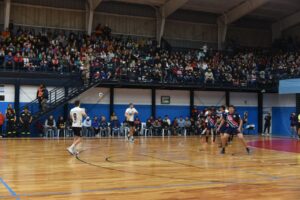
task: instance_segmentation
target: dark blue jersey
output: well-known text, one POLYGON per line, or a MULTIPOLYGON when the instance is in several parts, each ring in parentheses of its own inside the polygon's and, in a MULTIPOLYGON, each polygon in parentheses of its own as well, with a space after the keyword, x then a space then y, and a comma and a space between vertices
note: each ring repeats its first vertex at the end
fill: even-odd
POLYGON ((232 114, 228 113, 226 117, 226 121, 229 127, 234 128, 238 128, 240 123, 241 118, 239 114, 238 113, 234 113, 232 114))

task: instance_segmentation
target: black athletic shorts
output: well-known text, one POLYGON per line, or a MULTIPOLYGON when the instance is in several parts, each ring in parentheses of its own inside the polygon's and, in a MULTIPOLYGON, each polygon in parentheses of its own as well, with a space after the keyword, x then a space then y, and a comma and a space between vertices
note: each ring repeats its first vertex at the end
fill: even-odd
POLYGON ((127 121, 129 127, 134 127, 134 122, 132 121, 127 121))
POLYGON ((82 128, 80 127, 72 127, 72 128, 74 135, 75 136, 82 137, 81 132, 82 128))

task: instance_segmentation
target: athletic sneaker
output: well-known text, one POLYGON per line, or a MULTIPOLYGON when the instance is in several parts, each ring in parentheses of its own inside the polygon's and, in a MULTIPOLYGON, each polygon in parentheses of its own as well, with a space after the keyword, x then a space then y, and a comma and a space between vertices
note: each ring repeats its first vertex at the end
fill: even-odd
POLYGON ((72 155, 74 155, 74 151, 73 148, 69 147, 68 146, 67 151, 72 155))
POLYGON ((130 137, 129 141, 132 143, 134 142, 134 137, 130 137))
POLYGON ((246 150, 249 156, 251 153, 251 151, 247 146, 246 150))
POLYGON ((265 134, 262 134, 263 137, 265 134))
POLYGON ((222 148, 220 152, 220 154, 225 154, 225 148, 222 148))

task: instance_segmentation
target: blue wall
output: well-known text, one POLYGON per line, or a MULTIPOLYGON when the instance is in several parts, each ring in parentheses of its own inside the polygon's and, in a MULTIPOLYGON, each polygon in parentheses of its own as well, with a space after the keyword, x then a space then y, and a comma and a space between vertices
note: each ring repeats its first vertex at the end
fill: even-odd
POLYGON ((181 116, 185 118, 186 117, 190 115, 189 106, 179 106, 161 105, 157 105, 156 108, 156 116, 159 117, 163 117, 167 114, 172 121, 175 117, 179 117, 181 116))
POLYGON ((294 107, 273 107, 272 110, 272 134, 275 135, 286 136, 290 136, 290 119, 289 121, 290 115, 291 113, 296 111, 296 108, 294 107))
MULTIPOLYGON (((272 107, 272 131, 273 135, 280 136, 290 136, 290 123, 289 118, 291 113, 296 111, 296 107, 272 107)), ((184 117, 189 116, 189 106, 177 106, 161 105, 157 105, 156 111, 157 117, 167 115, 173 120, 176 117, 182 116, 184 117)), ((82 107, 84 107, 90 117, 105 115, 109 120, 109 104, 82 104, 82 107)), ((242 116, 245 111, 248 111, 249 115, 249 124, 255 124, 256 127, 258 127, 258 123, 257 116, 258 111, 257 107, 237 107, 237 112, 242 116)), ((142 121, 146 121, 146 120, 151 114, 151 105, 134 105, 139 112, 139 116, 142 121)), ((124 113, 128 105, 115 105, 115 111, 120 121, 124 121, 124 113)), ((47 116, 51 114, 57 119, 61 115, 63 115, 63 107, 61 106, 47 116)), ((0 111, 4 114, 8 104, 14 102, 0 102, 0 111)), ((46 117, 40 120, 43 124, 46 117)), ((20 103, 20 106, 24 106, 26 103, 20 103)), ((75 105, 69 104, 69 108, 71 108, 75 105)), ((204 109, 203 105, 197 109, 204 109)), ((254 132, 257 133, 257 130, 254 132)))

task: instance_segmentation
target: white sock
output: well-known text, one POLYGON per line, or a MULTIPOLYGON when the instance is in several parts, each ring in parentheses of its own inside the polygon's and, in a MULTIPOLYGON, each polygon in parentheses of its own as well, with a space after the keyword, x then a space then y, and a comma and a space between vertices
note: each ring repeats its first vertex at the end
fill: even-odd
POLYGON ((69 147, 72 149, 76 146, 73 144, 69 147))

